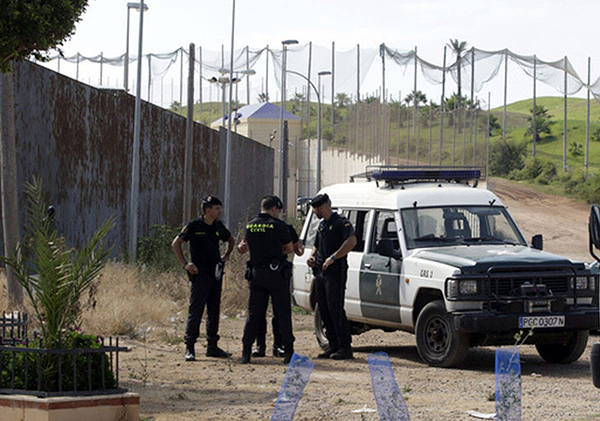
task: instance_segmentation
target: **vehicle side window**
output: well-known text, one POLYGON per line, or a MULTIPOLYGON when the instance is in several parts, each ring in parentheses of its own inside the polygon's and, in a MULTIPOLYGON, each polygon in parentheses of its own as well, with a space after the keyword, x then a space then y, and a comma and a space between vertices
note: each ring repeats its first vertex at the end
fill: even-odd
POLYGON ((357 243, 353 250, 360 252, 364 251, 367 232, 368 227, 369 223, 368 222, 369 218, 367 216, 369 211, 359 210, 350 210, 344 214, 349 220, 352 224, 355 230, 357 238, 357 243))
POLYGON ((375 230, 372 236, 371 252, 378 253, 378 244, 381 239, 394 239, 394 249, 399 250, 398 232, 396 223, 393 212, 382 211, 376 213, 376 223, 374 229, 375 230))
POLYGON ((305 247, 313 247, 316 237, 317 229, 320 219, 312 212, 310 212, 307 217, 311 219, 310 220, 308 228, 304 242, 305 247))

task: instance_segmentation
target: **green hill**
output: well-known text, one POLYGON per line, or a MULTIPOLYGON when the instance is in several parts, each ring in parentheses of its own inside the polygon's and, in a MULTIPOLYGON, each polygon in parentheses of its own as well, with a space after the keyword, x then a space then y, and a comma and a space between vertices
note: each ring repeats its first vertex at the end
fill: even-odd
MULTIPOLYGON (((543 97, 536 100, 537 107, 543 107, 547 109, 552 123, 550 127, 551 131, 550 135, 537 143, 536 148, 537 155, 541 158, 550 159, 562 168, 564 135, 564 97, 543 97)), ((568 98, 567 103, 567 165, 572 168, 583 167, 585 162, 586 128, 587 100, 578 98, 568 98)), ((528 157, 532 152, 531 136, 525 136, 528 126, 527 118, 531 113, 533 106, 533 99, 528 99, 507 105, 507 139, 514 141, 527 141, 528 157)), ((600 121, 600 103, 593 99, 590 103, 590 128, 589 161, 590 169, 597 171, 600 170, 600 121)), ((502 125, 503 107, 499 107, 492 110, 493 114, 498 118, 498 122, 502 125)), ((492 137, 492 142, 501 139, 501 130, 492 137)))

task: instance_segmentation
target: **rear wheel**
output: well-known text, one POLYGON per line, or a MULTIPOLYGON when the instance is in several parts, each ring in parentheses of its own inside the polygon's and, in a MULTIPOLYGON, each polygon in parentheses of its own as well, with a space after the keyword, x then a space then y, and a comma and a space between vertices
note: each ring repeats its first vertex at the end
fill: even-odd
POLYGON ((325 350, 329 347, 329 343, 326 334, 326 329, 321 317, 318 304, 315 305, 314 320, 314 326, 316 338, 320 347, 325 350))
POLYGON ((431 366, 442 367, 452 367, 461 363, 465 358, 467 354, 469 345, 469 334, 462 332, 458 332, 454 329, 444 304, 443 300, 436 300, 426 305, 418 316, 416 326, 416 339, 418 352, 423 360, 431 366))
POLYGON ((556 344, 535 344, 536 348, 540 356, 546 361, 550 363, 560 363, 564 364, 571 363, 579 359, 585 350, 588 342, 589 335, 589 331, 576 331, 567 342, 556 344))

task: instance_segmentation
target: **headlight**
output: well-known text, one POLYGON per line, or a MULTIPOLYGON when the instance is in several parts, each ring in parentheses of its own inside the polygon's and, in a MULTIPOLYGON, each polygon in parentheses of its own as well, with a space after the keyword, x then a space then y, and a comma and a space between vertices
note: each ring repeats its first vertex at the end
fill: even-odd
POLYGON ((451 279, 448 283, 448 291, 449 297, 456 297, 460 295, 472 295, 477 294, 477 280, 465 280, 451 279))
MULTIPOLYGON (((588 277, 584 276, 579 276, 575 278, 575 288, 578 290, 582 290, 587 289, 590 285, 590 280, 588 277)), ((573 282, 573 278, 571 278, 571 288, 573 289, 574 287, 573 282)))

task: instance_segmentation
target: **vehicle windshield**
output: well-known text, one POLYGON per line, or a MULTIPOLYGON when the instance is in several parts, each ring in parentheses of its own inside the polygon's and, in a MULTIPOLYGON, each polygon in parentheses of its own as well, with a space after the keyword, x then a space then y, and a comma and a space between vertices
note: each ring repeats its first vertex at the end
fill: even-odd
POLYGON ((445 207, 411 208, 401 210, 404 232, 408 249, 452 245, 506 244, 513 245, 526 245, 525 240, 517 229, 514 222, 504 207, 494 206, 445 206, 445 207))

